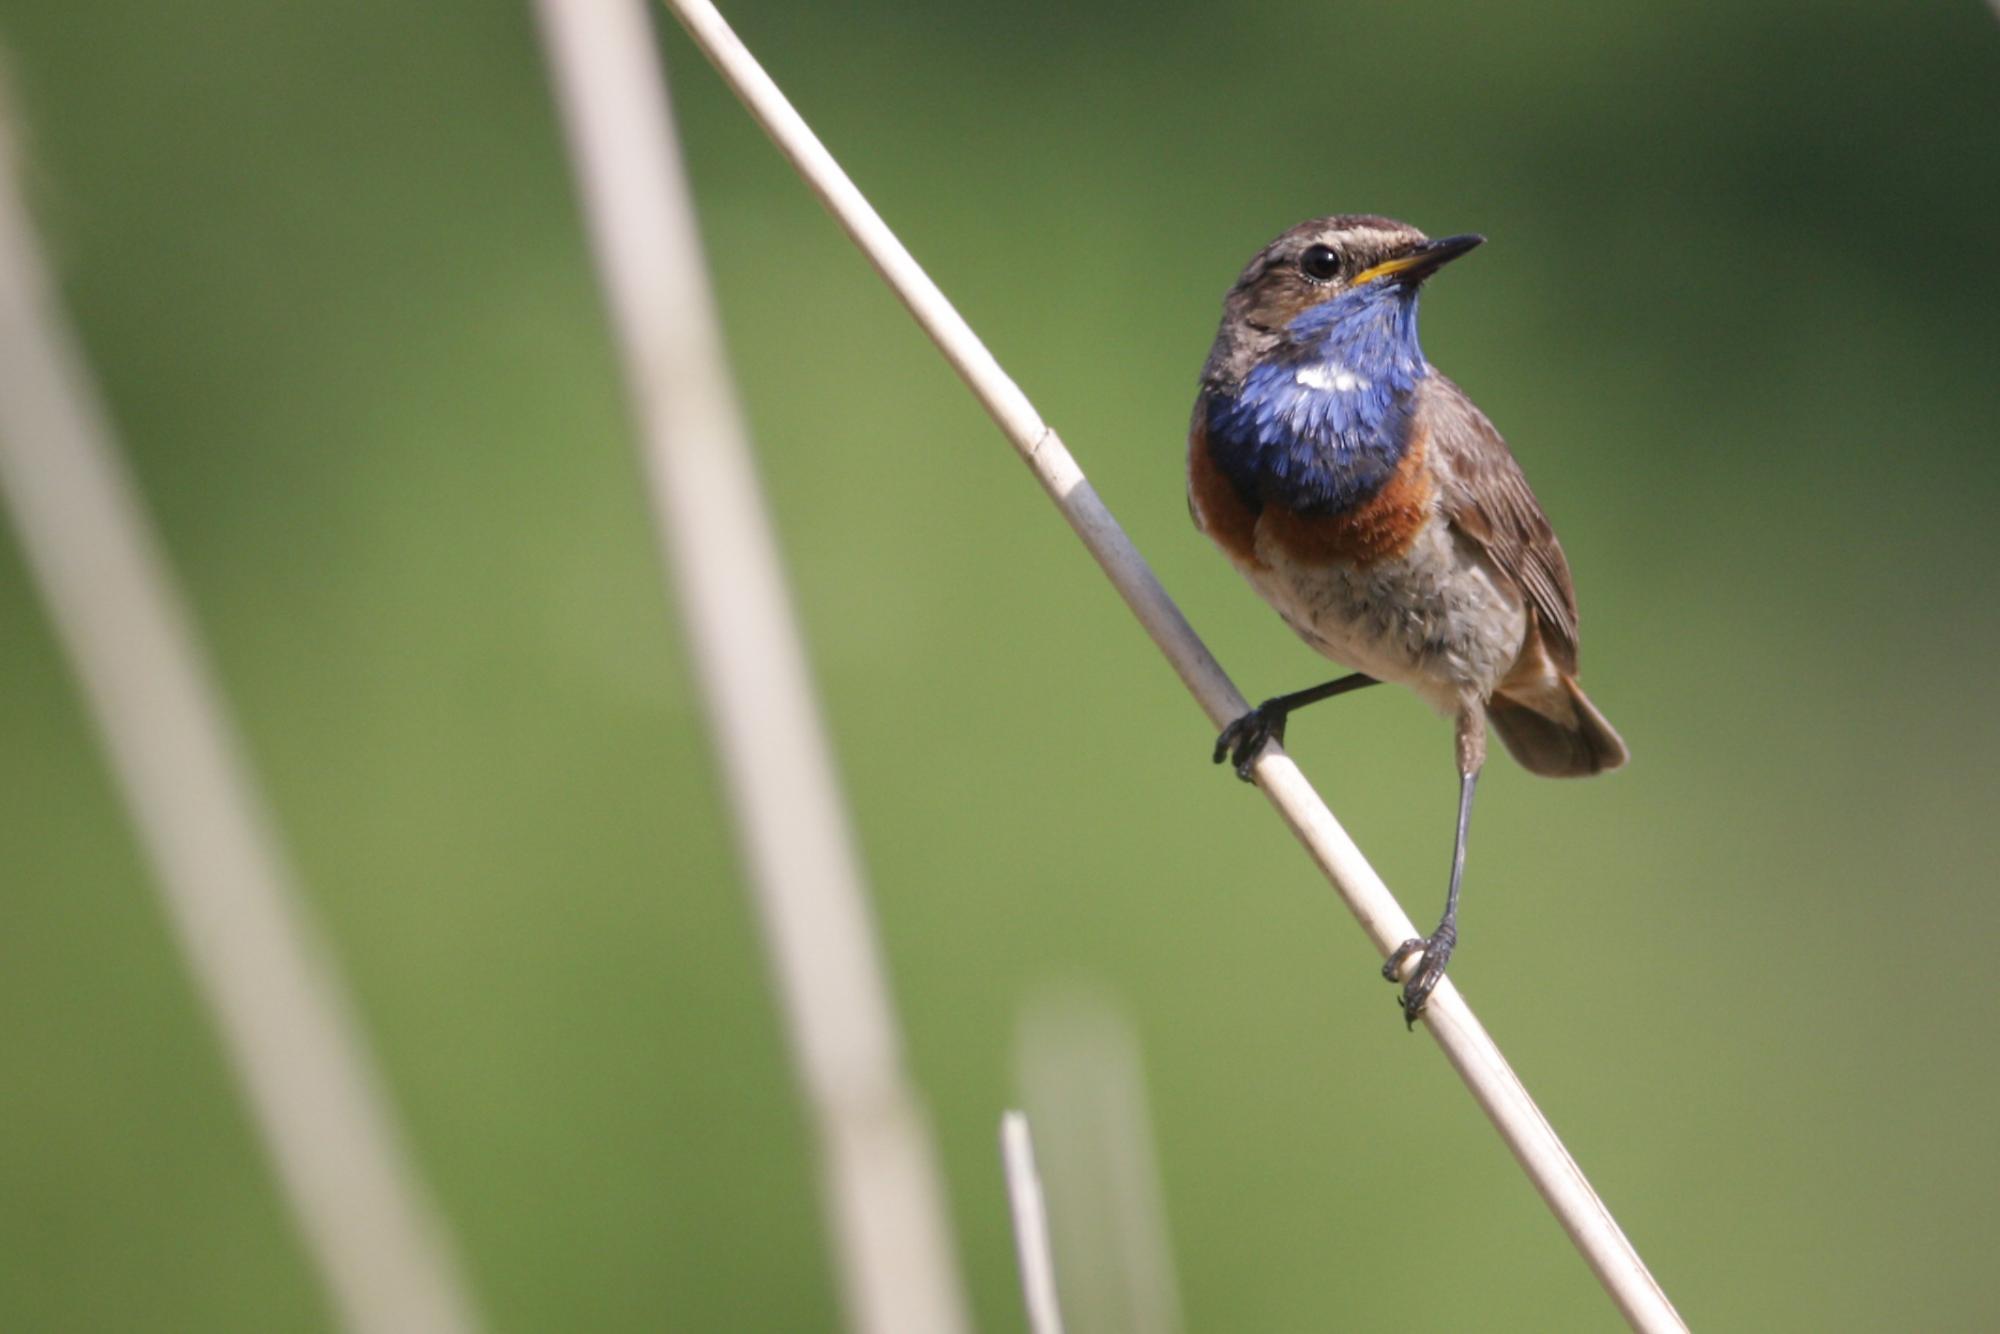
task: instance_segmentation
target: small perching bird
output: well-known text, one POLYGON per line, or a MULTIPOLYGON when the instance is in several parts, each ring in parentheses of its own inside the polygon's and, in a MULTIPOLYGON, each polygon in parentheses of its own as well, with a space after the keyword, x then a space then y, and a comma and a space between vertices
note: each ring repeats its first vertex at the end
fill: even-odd
POLYGON ((1225 728, 1214 748, 1247 781, 1267 739, 1283 739, 1287 715, 1303 705, 1383 681, 1405 684, 1455 721, 1460 790, 1447 904, 1436 932, 1404 943, 1383 967, 1392 982, 1413 953, 1423 952, 1401 992, 1405 1016, 1413 1024, 1443 974, 1454 945, 1468 823, 1489 720, 1514 758, 1532 773, 1582 777, 1618 767, 1629 757, 1623 741, 1577 685, 1578 615, 1570 574, 1556 536, 1501 436, 1461 390, 1427 363, 1418 341, 1417 296, 1426 277, 1483 242, 1476 234, 1431 240, 1412 226, 1377 216, 1346 215, 1311 220, 1284 233, 1253 258, 1230 291, 1194 409, 1188 454, 1189 502, 1195 521, 1304 641, 1354 673, 1316 687, 1269 699, 1225 728))

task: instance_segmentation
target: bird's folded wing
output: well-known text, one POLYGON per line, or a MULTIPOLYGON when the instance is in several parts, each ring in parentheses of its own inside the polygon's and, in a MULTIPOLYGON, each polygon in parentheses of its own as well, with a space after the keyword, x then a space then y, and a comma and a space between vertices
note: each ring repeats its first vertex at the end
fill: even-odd
POLYGON ((1481 550, 1493 569, 1513 582, 1539 623, 1544 649, 1562 672, 1574 674, 1577 668, 1578 614, 1570 571, 1553 529, 1501 436, 1461 389, 1435 372, 1422 383, 1427 400, 1418 418, 1426 423, 1433 467, 1440 478, 1443 515, 1462 536, 1481 550))

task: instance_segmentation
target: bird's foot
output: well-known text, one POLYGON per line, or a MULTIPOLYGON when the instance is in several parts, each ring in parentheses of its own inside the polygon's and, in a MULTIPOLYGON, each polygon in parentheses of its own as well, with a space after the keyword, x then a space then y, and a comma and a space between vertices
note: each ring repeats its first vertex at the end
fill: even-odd
POLYGON ((1400 999, 1407 1026, 1412 1027, 1423 1012, 1431 994, 1442 979, 1456 941, 1456 927, 1446 922, 1431 937, 1417 937, 1406 941, 1395 950, 1383 966, 1382 973, 1389 982, 1397 981, 1402 968, 1411 955, 1419 952, 1423 955, 1404 983, 1400 999))
POLYGON ((1279 701, 1271 698, 1235 719, 1223 728, 1213 748, 1212 762, 1219 764, 1230 759, 1239 779, 1245 782, 1253 781, 1251 768, 1266 744, 1273 739, 1283 743, 1286 720, 1289 710, 1277 706, 1279 701))

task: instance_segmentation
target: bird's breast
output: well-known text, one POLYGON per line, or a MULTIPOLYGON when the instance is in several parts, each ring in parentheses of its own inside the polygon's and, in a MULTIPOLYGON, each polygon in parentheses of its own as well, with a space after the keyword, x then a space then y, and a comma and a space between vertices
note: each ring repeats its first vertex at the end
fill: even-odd
POLYGON ((1381 485, 1345 508, 1320 513, 1245 494, 1218 458, 1205 412, 1196 410, 1188 456, 1189 504, 1198 524, 1302 639, 1330 658, 1381 679, 1406 683, 1445 709, 1467 690, 1488 694, 1517 656, 1526 630, 1520 598, 1497 586, 1489 573, 1466 553, 1441 510, 1427 435, 1420 426, 1410 432, 1402 455, 1381 485))
POLYGON ((1207 411, 1198 406, 1191 428, 1188 458, 1188 499, 1196 523, 1241 568, 1264 565, 1273 554, 1296 563, 1366 565, 1407 555, 1436 510, 1436 489, 1428 461, 1428 441, 1420 424, 1413 423, 1400 443, 1399 456, 1375 485, 1356 490, 1343 506, 1317 504, 1242 466, 1242 450, 1214 432, 1207 411))
POLYGON ((1257 566, 1243 568, 1250 582, 1302 639, 1333 660, 1381 679, 1408 684, 1442 710, 1450 710, 1463 692, 1488 696, 1519 656, 1526 629, 1525 611, 1518 596, 1497 584, 1488 570, 1467 555, 1445 518, 1434 512, 1416 527, 1404 550, 1365 562, 1297 555, 1276 538, 1282 529, 1260 525, 1257 566))
POLYGON ((1411 427, 1393 472, 1372 493, 1345 508, 1328 513, 1311 513, 1276 503, 1267 505, 1258 520, 1258 542, 1300 564, 1341 563, 1363 566, 1408 555, 1435 512, 1436 489, 1427 461, 1427 436, 1419 423, 1411 427))

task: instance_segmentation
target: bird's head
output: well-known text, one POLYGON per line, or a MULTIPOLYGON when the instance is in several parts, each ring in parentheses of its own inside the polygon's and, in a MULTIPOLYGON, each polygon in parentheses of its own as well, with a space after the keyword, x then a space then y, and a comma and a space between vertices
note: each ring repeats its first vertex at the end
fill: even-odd
POLYGON ((1462 235, 1433 240, 1407 224, 1372 215, 1342 215, 1307 221, 1280 235, 1250 261, 1225 300, 1225 318, 1210 367, 1240 379, 1252 363, 1276 356, 1291 359, 1330 357, 1352 366, 1387 361, 1421 367, 1423 359, 1416 335, 1417 294, 1423 282, 1440 267, 1484 242, 1480 235, 1462 235))

